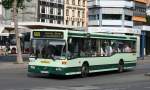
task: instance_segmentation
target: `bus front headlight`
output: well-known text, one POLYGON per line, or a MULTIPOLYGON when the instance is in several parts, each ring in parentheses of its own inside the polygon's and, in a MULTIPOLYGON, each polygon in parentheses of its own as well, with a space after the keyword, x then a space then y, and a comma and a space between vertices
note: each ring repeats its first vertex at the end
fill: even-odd
POLYGON ((29 58, 30 63, 31 62, 34 62, 35 60, 35 58, 29 58))
POLYGON ((35 66, 30 66, 31 69, 35 69, 35 66))
POLYGON ((62 68, 58 67, 57 66, 56 71, 62 71, 62 68))

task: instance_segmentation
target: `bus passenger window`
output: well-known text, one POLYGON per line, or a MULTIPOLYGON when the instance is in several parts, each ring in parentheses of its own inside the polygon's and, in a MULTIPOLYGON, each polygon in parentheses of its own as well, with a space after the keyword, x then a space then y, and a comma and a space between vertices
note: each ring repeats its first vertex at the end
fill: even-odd
POLYGON ((124 43, 120 41, 118 43, 118 52, 122 52, 121 53, 125 51, 123 51, 124 45, 124 43))
POLYGON ((80 56, 83 57, 87 56, 86 55, 85 50, 83 48, 80 52, 80 56))
POLYGON ((105 56, 105 53, 102 47, 101 49, 101 56, 105 56))
POLYGON ((105 48, 105 56, 111 56, 113 51, 111 46, 107 43, 104 45, 106 45, 105 48))
POLYGON ((131 52, 131 49, 129 45, 127 44, 126 43, 124 50, 124 52, 131 52))
POLYGON ((112 53, 117 53, 118 51, 118 45, 116 41, 111 41, 112 51, 112 53))

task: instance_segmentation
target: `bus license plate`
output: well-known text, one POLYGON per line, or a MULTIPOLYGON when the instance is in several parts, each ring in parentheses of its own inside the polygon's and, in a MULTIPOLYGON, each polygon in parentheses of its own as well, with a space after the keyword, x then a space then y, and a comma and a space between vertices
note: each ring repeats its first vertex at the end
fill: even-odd
POLYGON ((46 74, 50 72, 47 71, 41 71, 41 73, 46 74))

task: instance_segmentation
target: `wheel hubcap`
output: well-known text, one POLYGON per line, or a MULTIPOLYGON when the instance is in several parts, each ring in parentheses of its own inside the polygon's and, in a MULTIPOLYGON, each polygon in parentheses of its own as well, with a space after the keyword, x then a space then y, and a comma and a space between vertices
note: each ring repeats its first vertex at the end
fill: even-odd
POLYGON ((119 72, 123 72, 123 65, 119 65, 119 72))
POLYGON ((86 77, 88 73, 88 67, 84 66, 82 68, 81 75, 82 73, 82 77, 86 77))

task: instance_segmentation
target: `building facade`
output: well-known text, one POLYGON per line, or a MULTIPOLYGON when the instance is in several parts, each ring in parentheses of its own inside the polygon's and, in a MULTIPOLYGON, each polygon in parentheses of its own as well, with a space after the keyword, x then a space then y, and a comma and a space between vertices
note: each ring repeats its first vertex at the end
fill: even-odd
POLYGON ((141 26, 142 33, 141 36, 141 49, 140 47, 141 51, 141 56, 145 57, 143 56, 146 55, 150 55, 150 41, 149 43, 150 39, 150 21, 149 23, 150 17, 150 0, 146 0, 145 2, 147 3, 145 3, 146 7, 146 21, 147 19, 146 24, 145 22, 143 26, 141 26))
MULTIPOLYGON (((18 21, 21 22, 40 22, 47 23, 58 24, 62 24, 63 26, 64 18, 64 0, 33 0, 30 2, 25 2, 25 8, 20 10, 18 10, 18 21)), ((10 15, 12 15, 12 14, 11 10, 5 10, 4 21, 7 23, 5 24, 10 24, 11 21, 12 23, 12 19, 10 15)))
POLYGON ((143 27, 146 25, 146 7, 147 9, 146 5, 148 2, 148 0, 134 0, 135 5, 134 9, 134 13, 132 14, 134 14, 132 19, 133 19, 134 24, 134 28, 135 30, 138 29, 142 32, 141 33, 138 40, 139 40, 140 44, 139 48, 140 52, 140 55, 139 56, 143 58, 144 56, 145 54, 146 56, 146 50, 149 50, 147 49, 149 48, 146 49, 146 32, 145 32, 143 27))
POLYGON ((132 0, 88 0, 89 16, 89 31, 92 32, 101 32, 112 33, 116 33, 127 34, 136 35, 138 39, 137 42, 137 51, 139 54, 136 56, 140 57, 140 39, 141 30, 139 29, 134 29, 135 27, 135 25, 143 25, 143 22, 145 22, 145 10, 145 3, 139 1, 139 2, 132 0), (138 19, 140 18, 142 22, 142 23, 138 21, 136 23, 137 17, 138 19), (139 13, 138 11, 143 12, 144 12, 144 13, 139 13), (139 9, 137 10, 137 8, 141 8, 139 9), (138 4, 141 3, 143 4, 138 4), (139 5, 141 6, 138 6, 139 5))
MULTIPOLYGON (((25 2, 25 6, 27 6, 23 9, 18 11, 18 21, 22 23, 23 22, 33 22, 33 23, 37 22, 48 23, 52 25, 63 25, 67 27, 76 28, 82 28, 84 31, 87 26, 87 0, 33 0, 30 2, 25 2)), ((12 14, 11 10, 5 10, 5 12, 3 16, 5 24, 11 24, 12 20, 12 14)))
POLYGON ((133 14, 134 2, 131 0, 88 0, 89 16, 89 31, 92 32, 108 32, 112 33, 110 32, 121 33, 133 33, 132 29, 133 27, 133 23, 132 18, 133 14))
POLYGON ((147 26, 143 26, 146 24, 146 4, 149 4, 150 0, 88 0, 89 18, 89 31, 92 32, 100 32, 113 33, 132 34, 136 35, 137 37, 137 47, 138 57, 143 57, 147 54, 150 53, 150 43, 147 42, 150 40, 149 35, 150 34, 147 29, 149 28, 147 26))
POLYGON ((134 10, 133 20, 134 22, 134 26, 138 26, 143 25, 146 23, 146 0, 134 0, 134 5, 135 3, 134 10))
POLYGON ((81 27, 86 28, 87 26, 87 0, 64 0, 64 24, 68 26, 71 26, 79 28, 81 27))
POLYGON ((64 0, 38 0, 38 11, 37 15, 38 13, 37 17, 38 16, 37 20, 41 22, 51 23, 58 24, 63 24, 64 18, 64 0))

